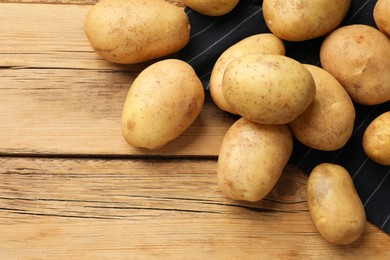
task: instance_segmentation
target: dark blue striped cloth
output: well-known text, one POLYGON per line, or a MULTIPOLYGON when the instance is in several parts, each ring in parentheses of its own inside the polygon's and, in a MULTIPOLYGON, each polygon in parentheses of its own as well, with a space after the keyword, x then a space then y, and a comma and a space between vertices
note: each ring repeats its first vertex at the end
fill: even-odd
MULTIPOLYGON (((364 106, 355 104, 357 116, 355 122, 355 130, 349 142, 342 149, 332 152, 324 152, 306 147, 298 141, 294 139, 294 150, 290 162, 308 174, 318 164, 324 162, 332 162, 344 166, 350 173, 353 179, 358 193, 365 208, 368 220, 390 234, 390 167, 377 164, 366 157, 362 147, 362 136, 369 123, 376 117, 382 113, 390 110, 390 102, 376 106, 364 106)), ((209 17, 201 15, 188 8, 185 10, 192 26, 191 39, 188 45, 179 53, 179 57, 193 66, 203 83, 206 90, 208 90, 210 74, 215 62, 225 49, 244 38, 254 34, 269 32, 262 15, 262 0, 241 0, 237 7, 229 14, 219 17, 209 17)), ((319 56, 319 51, 323 38, 319 38, 303 42, 285 42, 286 50, 286 55, 304 63, 320 65, 319 56)), ((353 0, 350 10, 342 25, 355 24, 365 24, 376 27, 372 15, 376 0, 353 0)))

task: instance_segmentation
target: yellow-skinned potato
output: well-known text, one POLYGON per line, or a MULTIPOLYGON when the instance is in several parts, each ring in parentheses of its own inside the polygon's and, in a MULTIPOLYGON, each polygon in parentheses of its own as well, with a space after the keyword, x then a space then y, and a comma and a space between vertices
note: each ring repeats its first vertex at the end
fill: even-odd
POLYGON ((334 244, 340 244, 342 245, 349 244, 355 241, 361 236, 365 229, 366 223, 366 217, 363 205, 357 193, 352 179, 346 169, 339 165, 328 163, 322 163, 314 168, 309 176, 307 186, 308 206, 313 222, 324 239, 334 244))
POLYGON ((390 166, 390 111, 389 111, 382 114, 373 120, 367 128, 363 136, 363 148, 367 156, 374 161, 380 164, 386 165, 390 166))
POLYGON ((328 35, 322 44, 320 51, 320 59, 322 67, 334 76, 343 86, 354 101, 364 105, 375 105, 390 101, 390 39, 378 30, 370 26, 360 24, 356 24, 339 28, 328 35))
POLYGON ((205 96, 202 84, 192 67, 188 64, 182 61, 174 59, 168 59, 154 63, 141 72, 134 81, 129 91, 124 105, 122 117, 122 133, 127 142, 132 146, 153 149, 160 148, 180 135, 190 126, 200 113, 203 105, 205 96))
POLYGON ((376 4, 375 5, 373 12, 373 16, 376 24, 380 31, 387 35, 387 37, 390 37, 390 18, 389 20, 390 14, 390 0, 378 0, 376 4))
POLYGON ((213 16, 220 16, 228 13, 238 4, 239 0, 183 0, 183 3, 190 7, 192 9, 204 15, 213 16))
POLYGON ((255 53, 242 56, 229 63, 223 76, 222 87, 224 98, 233 108, 238 114, 252 121, 262 124, 283 124, 291 122, 307 108, 313 100, 315 95, 315 84, 313 78, 308 70, 300 63, 288 57, 280 55, 255 53))
POLYGON ((304 41, 322 36, 330 32, 338 26, 344 19, 349 9, 352 0, 267 0, 263 0, 263 13, 265 21, 271 32, 282 39, 290 41, 304 41))
POLYGON ((235 200, 258 201, 265 197, 272 189, 278 180, 291 155, 293 145, 291 133, 286 125, 262 125, 254 123, 242 117, 232 125, 227 132, 223 140, 219 154, 217 170, 218 182, 219 187, 223 194, 228 197, 235 200))
POLYGON ((309 70, 313 77, 316 85, 316 92, 315 99, 306 110, 293 121, 289 125, 292 132, 295 137, 304 144, 315 149, 327 151, 337 150, 345 145, 351 136, 353 131, 355 116, 356 116, 354 106, 348 94, 340 83, 329 73, 323 69, 316 66, 305 64, 305 67, 309 70))
POLYGON ((228 64, 235 59, 242 56, 247 54, 259 52, 260 53, 285 55, 285 50, 284 43, 278 38, 272 34, 268 33, 264 33, 255 35, 246 38, 233 45, 223 52, 216 62, 213 68, 210 78, 210 93, 213 100, 218 107, 222 110, 235 114, 237 114, 234 110, 226 101, 223 95, 222 88, 222 81, 223 75, 228 64))
POLYGON ((134 64, 161 57, 171 54, 181 49, 188 43, 190 35, 190 27, 188 18, 183 9, 167 2, 163 0, 102 0, 93 6, 89 11, 85 19, 84 28, 85 32, 92 47, 98 55, 111 62, 123 64, 134 64))

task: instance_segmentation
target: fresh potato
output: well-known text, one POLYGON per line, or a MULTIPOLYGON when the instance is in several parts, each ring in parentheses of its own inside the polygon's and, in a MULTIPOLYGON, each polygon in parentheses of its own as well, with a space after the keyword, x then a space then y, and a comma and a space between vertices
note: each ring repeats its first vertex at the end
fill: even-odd
POLYGON ((190 36, 190 27, 188 18, 182 8, 178 7, 163 0, 102 0, 93 6, 88 13, 85 19, 84 29, 92 48, 102 57, 111 62, 125 64, 134 64, 161 57, 171 54, 181 49, 188 43, 190 36))
POLYGON ((363 138, 363 148, 367 156, 374 161, 380 164, 386 165, 390 166, 390 111, 389 111, 382 114, 372 121, 365 131, 363 138))
POLYGON ((390 0, 378 0, 376 4, 375 5, 373 12, 373 16, 376 24, 380 31, 384 33, 388 37, 390 37, 390 0))
POLYGON ((187 0, 183 0, 184 5, 185 4, 192 9, 204 15, 211 16, 220 16, 228 13, 238 4, 239 0, 187 0))
POLYGON ((299 141, 308 146, 315 149, 327 151, 337 150, 345 145, 351 136, 353 131, 355 116, 356 116, 354 106, 350 97, 341 84, 329 73, 323 69, 312 65, 305 65, 312 75, 314 79, 316 87, 316 92, 315 99, 305 111, 289 124, 293 134, 299 141))
POLYGON ((351 0, 318 0, 314 1, 310 0, 263 0, 263 13, 265 21, 271 32, 282 39, 290 41, 303 41, 319 37, 325 35, 333 30, 342 22, 346 15, 351 4, 351 0))
POLYGON ((300 63, 286 56, 269 54, 254 53, 242 56, 229 63, 223 76, 222 87, 224 98, 229 103, 238 114, 252 121, 262 124, 283 124, 291 122, 307 108, 313 100, 315 95, 315 84, 313 78, 308 70, 300 63))
POLYGON ((258 201, 265 197, 272 189, 278 180, 291 155, 293 146, 291 133, 286 125, 262 125, 254 123, 242 117, 232 125, 227 132, 223 140, 219 154, 217 170, 218 182, 219 187, 223 194, 228 197, 235 200, 258 201))
POLYGON ((284 43, 278 38, 272 34, 268 33, 264 33, 260 34, 257 34, 246 38, 233 45, 223 52, 216 62, 213 68, 210 79, 210 93, 213 100, 218 107, 222 110, 235 114, 237 114, 233 108, 227 103, 223 95, 222 88, 222 81, 223 75, 228 64, 235 59, 242 56, 247 54, 259 52, 260 53, 285 55, 285 50, 284 43))
POLYGON ((202 84, 192 67, 188 64, 182 61, 174 59, 168 59, 154 63, 141 72, 134 81, 129 91, 124 105, 122 117, 122 133, 127 142, 132 146, 153 149, 159 148, 163 146, 180 135, 190 126, 200 113, 204 102, 205 96, 202 84))
POLYGON ((322 67, 333 75, 343 86, 354 101, 364 105, 375 105, 390 101, 390 39, 378 30, 370 26, 359 24, 341 27, 327 36, 322 45, 320 51, 320 59, 322 67))
POLYGON ((313 169, 308 179, 307 188, 307 200, 310 213, 314 223, 323 238, 332 243, 345 245, 354 242, 361 236, 365 229, 366 221, 365 211, 362 203, 355 189, 353 181, 346 169, 339 165, 328 163, 322 163, 313 169))

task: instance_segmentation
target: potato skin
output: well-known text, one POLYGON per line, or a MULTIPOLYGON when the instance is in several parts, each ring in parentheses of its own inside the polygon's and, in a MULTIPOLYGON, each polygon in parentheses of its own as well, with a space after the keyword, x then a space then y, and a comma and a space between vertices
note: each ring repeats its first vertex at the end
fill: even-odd
POLYGON ((290 131, 286 125, 262 125, 254 123, 244 118, 240 118, 230 127, 225 136, 222 143, 218 159, 217 173, 219 188, 225 196, 235 200, 258 201, 265 197, 272 189, 278 180, 291 155, 293 145, 290 131))
POLYGON ((390 14, 390 0, 378 0, 375 5, 374 7, 373 14, 374 20, 379 30, 383 33, 389 37, 390 37, 390 18, 389 20, 390 14))
POLYGON ((290 41, 304 41, 322 36, 330 32, 338 26, 345 17, 349 9, 352 0, 267 0, 263 0, 263 14, 268 27, 275 35, 282 39, 290 41))
POLYGON ((363 105, 375 105, 390 101, 390 39, 378 30, 369 26, 360 24, 356 24, 339 28, 328 35, 322 44, 320 51, 320 59, 322 67, 334 76, 344 87, 350 96, 354 101, 363 105))
POLYGON ((127 142, 132 146, 153 149, 159 148, 181 135, 195 120, 200 113, 204 102, 205 96, 202 84, 192 67, 188 64, 180 60, 172 59, 168 59, 154 63, 141 72, 134 81, 129 91, 124 105, 122 117, 122 133, 127 142))
POLYGON ((363 148, 367 156, 374 161, 380 164, 390 166, 390 110, 380 115, 371 122, 365 131, 363 137, 363 148))
POLYGON ((182 8, 178 7, 163 0, 118 0, 114 1, 106 0, 102 0, 93 6, 89 11, 85 19, 84 28, 87 37, 92 47, 98 55, 111 62, 123 64, 134 64, 161 57, 171 54, 181 49, 188 43, 190 35, 190 27, 188 19, 182 8))
POLYGON ((192 9, 204 15, 213 16, 220 16, 228 13, 238 4, 239 0, 187 0, 183 0, 183 3, 190 7, 192 9))
POLYGON ((215 64, 212 71, 210 78, 210 93, 213 100, 216 105, 222 110, 235 114, 237 113, 226 101, 223 95, 222 88, 222 81, 223 75, 228 64, 235 59, 244 55, 252 53, 257 53, 285 55, 285 50, 284 43, 277 37, 270 33, 263 33, 250 36, 242 40, 225 50, 218 59, 215 64))
POLYGON ((286 56, 269 54, 254 53, 242 56, 229 63, 223 76, 222 87, 224 98, 235 110, 240 115, 257 123, 264 124, 285 124, 291 122, 307 108, 313 100, 315 95, 315 83, 309 71, 300 63, 286 56))
POLYGON ((313 77, 316 85, 316 92, 315 99, 305 111, 289 124, 293 134, 300 142, 312 148, 325 151, 329 151, 336 150, 344 146, 352 135, 356 115, 354 106, 350 97, 343 87, 330 73, 319 67, 311 65, 305 64, 305 67, 309 70, 313 77))
POLYGON ((338 244, 342 245, 349 244, 355 241, 361 236, 365 229, 366 223, 366 217, 363 205, 357 193, 352 179, 346 169, 339 165, 328 163, 322 163, 314 168, 309 176, 307 186, 308 206, 313 222, 324 239, 334 244, 338 244))

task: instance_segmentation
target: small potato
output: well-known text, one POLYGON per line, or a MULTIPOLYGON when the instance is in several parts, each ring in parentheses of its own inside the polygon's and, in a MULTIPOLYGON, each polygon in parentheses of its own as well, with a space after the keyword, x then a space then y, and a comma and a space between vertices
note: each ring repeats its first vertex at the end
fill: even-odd
POLYGON ((211 16, 220 16, 228 13, 238 4, 239 0, 183 0, 184 5, 185 4, 192 9, 204 15, 211 16))
POLYGON ((376 24, 380 31, 384 33, 388 37, 390 37, 390 0, 378 0, 376 4, 375 5, 373 12, 373 16, 376 24))
POLYGON ((342 22, 346 15, 351 4, 351 0, 318 0, 314 1, 310 0, 263 0, 263 14, 267 25, 272 33, 282 39, 290 41, 304 41, 322 36, 332 31, 342 22))
POLYGON ((328 35, 322 44, 320 51, 320 59, 322 67, 334 76, 343 86, 354 101, 363 105, 375 105, 390 101, 390 39, 378 30, 370 26, 359 24, 341 27, 328 35))
POLYGON ((210 93, 213 100, 218 107, 222 110, 235 114, 237 114, 234 110, 226 101, 223 95, 222 88, 222 81, 223 75, 228 64, 235 59, 244 55, 257 52, 267 54, 274 54, 285 55, 285 50, 284 43, 278 38, 272 34, 268 33, 264 33, 255 35, 246 38, 233 45, 223 52, 216 62, 213 68, 210 79, 210 93))
POLYGON ((182 61, 174 59, 168 59, 154 63, 141 72, 134 81, 129 91, 124 105, 122 117, 122 133, 127 142, 132 146, 153 149, 160 148, 180 135, 190 126, 200 113, 204 102, 205 96, 202 84, 192 67, 188 64, 182 61))
POLYGON ((349 244, 355 241, 361 236, 365 229, 366 223, 366 217, 363 205, 355 189, 353 181, 346 169, 339 165, 328 163, 322 163, 313 169, 308 179, 307 188, 307 197, 308 206, 313 222, 324 239, 332 243, 344 245, 349 244))
POLYGON ((229 63, 223 76, 222 87, 224 98, 233 108, 240 115, 252 121, 262 124, 283 124, 291 122, 307 108, 313 100, 315 95, 315 84, 313 78, 308 70, 300 63, 286 56, 269 54, 254 53, 242 56, 229 63))
POLYGON ((315 149, 327 151, 337 150, 345 145, 351 136, 353 131, 355 116, 356 116, 354 106, 350 97, 343 87, 333 76, 323 69, 312 65, 305 65, 312 75, 316 85, 316 92, 315 99, 305 111, 289 124, 293 134, 299 141, 308 146, 315 149))
POLYGON ((389 111, 382 114, 372 121, 365 131, 363 138, 363 148, 367 156, 374 161, 380 164, 390 166, 390 111, 389 111))
POLYGON ((228 197, 235 200, 258 201, 265 197, 272 189, 278 180, 291 155, 293 146, 291 133, 286 125, 262 125, 254 123, 242 117, 232 125, 227 132, 223 140, 219 154, 217 170, 218 182, 219 187, 223 194, 228 197))
POLYGON ((167 2, 163 0, 102 0, 93 6, 89 11, 85 19, 84 28, 85 32, 92 47, 98 55, 111 62, 125 64, 134 64, 161 57, 171 54, 181 49, 188 43, 190 36, 190 27, 188 18, 183 9, 167 2))

